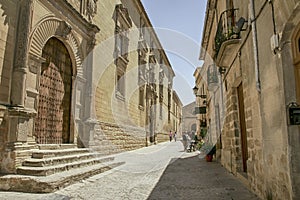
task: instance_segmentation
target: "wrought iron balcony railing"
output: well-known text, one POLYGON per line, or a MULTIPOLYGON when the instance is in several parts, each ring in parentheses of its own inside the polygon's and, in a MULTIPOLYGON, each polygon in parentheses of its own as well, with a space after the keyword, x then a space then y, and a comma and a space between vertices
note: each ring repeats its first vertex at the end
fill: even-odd
POLYGON ((195 107, 195 109, 194 113, 197 114, 206 114, 206 106, 197 106, 199 107, 195 107))
POLYGON ((239 39, 240 37, 240 33, 236 31, 237 15, 237 10, 239 9, 230 9, 223 11, 220 17, 216 34, 215 39, 215 56, 217 57, 218 54, 222 44, 226 41, 232 39, 239 39))

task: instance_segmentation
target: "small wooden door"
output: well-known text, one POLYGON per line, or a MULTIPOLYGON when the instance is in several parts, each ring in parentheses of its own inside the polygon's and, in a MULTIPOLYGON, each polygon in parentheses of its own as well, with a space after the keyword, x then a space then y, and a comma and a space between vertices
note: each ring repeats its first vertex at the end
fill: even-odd
POLYGON ((247 164, 248 154, 247 139, 246 126, 245 117, 244 102, 243 91, 242 82, 238 87, 237 89, 238 93, 239 114, 240 125, 240 129, 241 145, 242 153, 243 171, 246 172, 247 172, 247 164))
POLYGON ((44 48, 43 47, 42 57, 46 59, 46 63, 42 67, 40 77, 39 93, 38 112, 35 122, 35 130, 36 142, 40 144, 51 144, 68 143, 70 139, 70 128, 71 122, 70 118, 71 104, 72 71, 72 66, 70 56, 67 49, 62 42, 55 38, 50 38, 47 42, 44 48))

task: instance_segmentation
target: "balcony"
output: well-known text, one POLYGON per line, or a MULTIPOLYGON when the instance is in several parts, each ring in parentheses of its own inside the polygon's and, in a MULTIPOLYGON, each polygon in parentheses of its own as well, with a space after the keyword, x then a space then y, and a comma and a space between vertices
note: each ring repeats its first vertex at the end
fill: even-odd
POLYGON ((138 49, 140 50, 142 55, 145 55, 148 51, 148 47, 146 42, 144 38, 140 38, 140 40, 138 42, 138 49))
POLYGON ((210 91, 214 91, 219 85, 218 72, 217 68, 215 64, 213 64, 209 66, 207 72, 207 80, 208 90, 210 91))
POLYGON ((237 17, 236 15, 238 9, 230 9, 225 11, 221 14, 215 38, 215 55, 216 63, 218 66, 225 67, 229 67, 232 61, 234 53, 237 51, 239 42, 240 42, 240 31, 238 27, 237 29, 237 20, 236 22, 237 17))
POLYGON ((206 106, 201 106, 199 107, 195 107, 195 114, 206 114, 206 106))

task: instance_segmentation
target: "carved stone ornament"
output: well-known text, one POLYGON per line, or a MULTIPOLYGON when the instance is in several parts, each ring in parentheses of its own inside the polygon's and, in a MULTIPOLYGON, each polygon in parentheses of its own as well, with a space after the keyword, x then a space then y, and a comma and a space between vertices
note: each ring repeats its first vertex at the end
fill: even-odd
POLYGON ((86 12, 88 19, 88 20, 91 24, 93 21, 94 16, 97 14, 97 1, 99 0, 88 0, 87 3, 87 7, 86 12))
POLYGON ((116 7, 117 17, 117 21, 124 27, 122 31, 127 30, 132 27, 132 21, 129 14, 128 9, 124 7, 123 6, 122 4, 118 4, 116 7))
POLYGON ((68 38, 67 37, 71 32, 72 29, 71 24, 70 26, 67 22, 63 21, 63 23, 61 23, 60 31, 60 35, 64 38, 68 38))

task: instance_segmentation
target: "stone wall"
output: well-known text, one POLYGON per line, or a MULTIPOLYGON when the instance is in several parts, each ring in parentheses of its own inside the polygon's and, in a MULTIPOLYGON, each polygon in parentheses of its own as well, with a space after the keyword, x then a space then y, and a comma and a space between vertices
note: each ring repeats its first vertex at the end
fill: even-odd
POLYGON ((195 111, 196 103, 194 102, 191 103, 183 107, 182 112, 183 121, 182 122, 182 131, 185 132, 189 132, 193 130, 191 129, 193 124, 196 124, 197 120, 195 113, 195 111))
MULTIPOLYGON (((272 1, 274 5, 274 23, 272 23, 272 6, 271 2, 257 1, 254 6, 257 17, 256 22, 256 27, 258 62, 258 77, 254 59, 255 51, 253 47, 253 33, 251 27, 244 25, 245 31, 241 31, 241 40, 236 45, 236 51, 230 51, 227 62, 223 83, 226 113, 222 134, 222 152, 221 163, 230 171, 237 175, 241 174, 246 176, 251 189, 264 199, 296 199, 299 195, 299 182, 300 178, 299 167, 299 140, 294 136, 299 135, 299 128, 289 125, 287 117, 287 105, 296 100, 296 90, 294 70, 291 51, 292 36, 300 22, 299 17, 300 1, 272 1), (237 88, 240 83, 243 87, 244 107, 247 141, 247 172, 243 173, 241 137, 237 88), (279 49, 271 49, 271 40, 275 30, 279 37, 279 49)), ((249 14, 249 6, 243 2, 234 1, 234 7, 238 9, 237 20, 241 17, 247 18, 249 14)), ((209 34, 209 41, 214 44, 216 21, 211 19, 213 24, 209 34)), ((219 16, 226 8, 224 2, 218 2, 217 9, 219 16)), ((209 45, 207 49, 208 54, 213 55, 213 45, 209 45)), ((205 61, 209 65, 210 61, 206 56, 205 61)), ((213 117, 212 113, 207 117, 213 117)))
MULTIPOLYGON (((273 26, 268 19, 272 19, 270 4, 263 9, 263 14, 257 22, 257 34, 258 44, 259 64, 260 82, 261 90, 257 91, 255 74, 252 36, 251 32, 240 52, 239 63, 243 74, 242 78, 246 120, 247 140, 248 150, 247 171, 247 175, 250 186, 260 196, 264 198, 283 199, 291 199, 291 185, 289 171, 287 144, 286 133, 284 130, 286 126, 285 119, 285 103, 283 99, 282 90, 282 73, 278 64, 278 57, 271 51, 270 44, 265 42, 271 39, 273 26)), ((239 130, 238 108, 234 108, 236 103, 235 93, 234 92, 227 96, 230 105, 227 105, 227 114, 229 118, 229 126, 232 131, 224 132, 224 151, 227 145, 233 149, 230 156, 235 155, 229 159, 229 152, 224 153, 223 161, 228 169, 229 162, 234 166, 230 168, 234 173, 238 173, 242 171, 239 130), (229 114, 236 109, 237 112, 229 114)), ((236 80, 236 74, 239 70, 233 66, 226 80, 228 86, 233 85, 236 80)), ((278 29, 283 26, 275 18, 278 29)), ((256 10, 259 10, 263 3, 256 4, 256 10)), ((243 32, 242 41, 247 36, 243 32)), ((243 7, 241 4, 236 7, 243 7)), ((275 9, 279 4, 275 5, 275 9)))
POLYGON ((140 148, 146 146, 146 135, 145 130, 136 128, 137 127, 120 127, 120 126, 116 124, 106 123, 100 122, 96 127, 96 133, 94 137, 92 148, 97 151, 101 153, 107 154, 111 154, 126 151, 128 151, 140 148))
MULTIPOLYGON (((152 108, 153 115, 151 120, 155 122, 154 128, 156 132, 163 132, 167 119, 167 86, 168 82, 167 78, 169 74, 166 72, 164 83, 163 118, 159 118, 159 107, 158 98, 156 103, 150 101, 151 97, 146 97, 146 88, 144 95, 144 106, 139 106, 139 89, 138 80, 139 60, 138 50, 140 38, 141 17, 146 27, 150 25, 141 10, 134 1, 118 1, 114 2, 108 1, 98 1, 98 11, 94 21, 101 29, 100 33, 96 35, 96 42, 95 55, 102 55, 95 58, 97 67, 95 70, 97 76, 94 83, 96 88, 95 99, 95 114, 97 119, 100 123, 101 127, 105 134, 119 149, 126 150, 137 148, 142 145, 146 146, 146 136, 145 129, 149 130, 150 122, 150 111, 152 108), (117 85, 116 76, 117 69, 115 53, 115 46, 116 6, 122 3, 127 10, 132 25, 128 31, 128 37, 129 41, 127 58, 128 60, 125 71, 125 93, 124 98, 118 97, 115 90, 117 85)), ((162 55, 158 47, 157 38, 148 30, 146 30, 143 39, 146 41, 148 50, 146 57, 147 62, 149 61, 150 45, 150 40, 153 40, 153 47, 156 58, 156 63, 154 64, 155 80, 158 80, 158 73, 160 65, 159 61, 167 58, 159 59, 162 55)), ((156 83, 156 91, 158 96, 158 83, 156 83)), ((100 133, 99 138, 102 137, 100 133)))
MULTIPOLYGON (((158 133, 157 136, 157 142, 159 143, 169 141, 169 137, 168 133, 158 133)), ((178 136, 177 137, 178 139, 178 136)))

